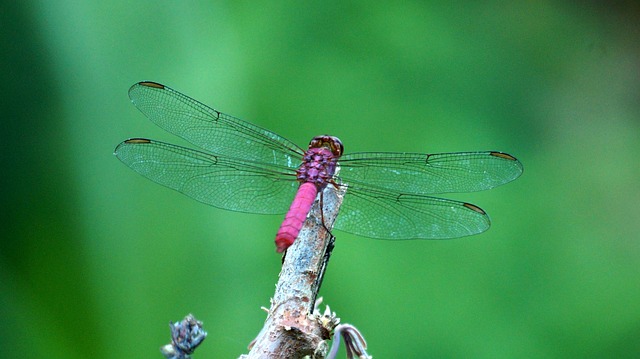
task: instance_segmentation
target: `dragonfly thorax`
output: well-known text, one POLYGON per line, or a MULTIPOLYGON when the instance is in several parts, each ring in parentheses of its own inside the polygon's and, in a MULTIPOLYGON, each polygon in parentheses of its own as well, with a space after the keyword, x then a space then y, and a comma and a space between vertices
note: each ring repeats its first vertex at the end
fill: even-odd
POLYGON ((328 147, 319 147, 317 148, 310 148, 303 157, 303 162, 296 172, 298 181, 303 183, 307 182, 315 184, 319 188, 323 188, 327 183, 331 181, 336 170, 337 158, 328 147))

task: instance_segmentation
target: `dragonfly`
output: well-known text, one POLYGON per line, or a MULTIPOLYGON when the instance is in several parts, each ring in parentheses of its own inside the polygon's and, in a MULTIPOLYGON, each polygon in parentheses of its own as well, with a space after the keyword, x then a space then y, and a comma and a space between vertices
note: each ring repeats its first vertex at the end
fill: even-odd
POLYGON ((167 86, 152 81, 144 81, 133 85, 128 92, 133 104, 156 125, 196 146, 199 150, 143 138, 131 138, 120 143, 115 150, 116 157, 139 174, 206 204, 232 211, 260 214, 286 214, 275 241, 277 252, 283 252, 295 241, 315 199, 326 186, 347 186, 340 213, 334 224, 335 229, 370 238, 398 240, 411 239, 449 239, 482 233, 490 227, 490 220, 486 212, 474 204, 432 196, 441 194, 487 190, 515 180, 523 173, 523 166, 514 156, 498 151, 439 153, 361 152, 344 154, 344 146, 337 137, 326 135, 314 137, 306 150, 276 133, 209 107, 167 86))

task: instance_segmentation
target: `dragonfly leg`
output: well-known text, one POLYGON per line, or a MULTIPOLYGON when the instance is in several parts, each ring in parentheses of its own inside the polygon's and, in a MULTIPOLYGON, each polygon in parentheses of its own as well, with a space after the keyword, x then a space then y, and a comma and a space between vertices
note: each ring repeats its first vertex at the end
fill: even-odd
MULTIPOLYGON (((331 231, 327 225, 326 226, 324 215, 324 191, 323 189, 320 193, 319 205, 321 217, 321 222, 325 230, 329 233, 331 237, 334 237, 331 231)), ((337 188, 338 184, 334 184, 337 188)))
POLYGON ((317 291, 314 291, 314 296, 311 301, 311 305, 310 308, 314 308, 318 293, 319 293, 320 289, 328 264, 331 255, 335 245, 335 237, 330 234, 330 238, 323 257, 321 269, 316 279, 316 285, 317 291))

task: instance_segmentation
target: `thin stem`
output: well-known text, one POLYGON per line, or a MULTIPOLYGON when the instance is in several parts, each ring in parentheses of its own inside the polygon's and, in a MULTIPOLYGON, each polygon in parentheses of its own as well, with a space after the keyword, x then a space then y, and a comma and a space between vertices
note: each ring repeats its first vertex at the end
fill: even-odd
POLYGON ((331 229, 336 218, 347 186, 342 186, 338 189, 329 184, 321 194, 323 211, 320 210, 320 201, 316 200, 306 221, 298 237, 287 252, 266 321, 261 331, 252 343, 249 354, 240 357, 244 359, 257 358, 300 358, 314 355, 323 341, 330 338, 330 332, 313 315, 315 301, 327 266, 328 256, 332 241, 331 229))

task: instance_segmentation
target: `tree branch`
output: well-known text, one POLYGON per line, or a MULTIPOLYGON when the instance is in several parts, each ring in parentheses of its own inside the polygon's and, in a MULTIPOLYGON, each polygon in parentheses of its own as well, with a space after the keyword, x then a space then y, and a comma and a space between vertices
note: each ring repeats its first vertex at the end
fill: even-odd
POLYGON ((326 352, 326 347, 323 342, 330 338, 331 331, 335 325, 314 314, 315 303, 333 244, 334 238, 327 229, 331 229, 336 218, 347 186, 342 186, 338 189, 329 184, 315 202, 298 237, 286 253, 274 296, 263 328, 251 345, 249 354, 240 357, 244 359, 263 358, 301 358, 308 355, 323 358, 326 352), (319 210, 322 204, 323 210, 319 210))

